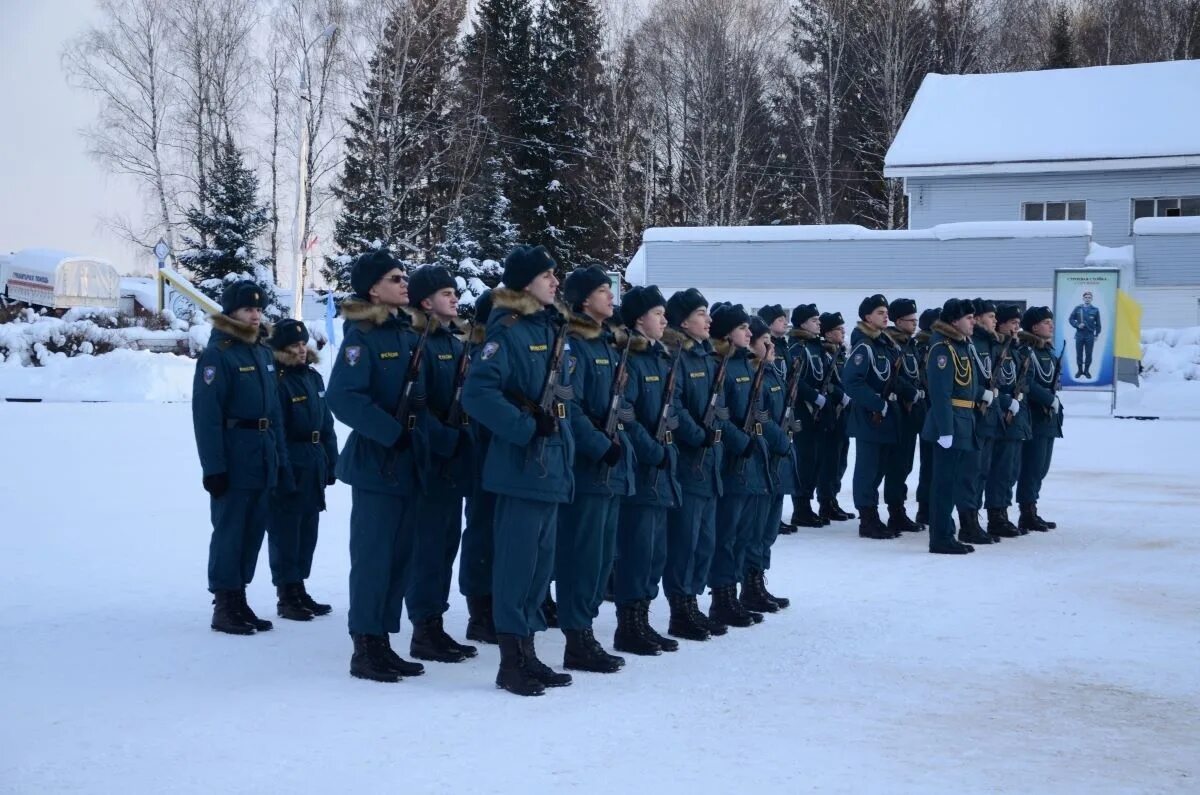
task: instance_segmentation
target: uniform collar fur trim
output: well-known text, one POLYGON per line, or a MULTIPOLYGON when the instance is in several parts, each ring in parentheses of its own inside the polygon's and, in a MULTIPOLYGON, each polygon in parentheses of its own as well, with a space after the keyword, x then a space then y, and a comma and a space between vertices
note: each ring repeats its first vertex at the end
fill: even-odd
MULTIPOLYGON (((499 308, 517 313, 523 316, 528 316, 536 314, 546 308, 540 302, 529 293, 523 290, 519 291, 504 287, 497 287, 492 290, 493 308, 499 308)), ((568 317, 572 314, 566 306, 556 301, 555 306, 564 317, 568 317)))
POLYGON ((1019 333, 1019 341, 1036 349, 1042 349, 1047 347, 1051 344, 1050 340, 1044 339, 1034 334, 1021 330, 1019 333))
POLYGON ((856 325, 856 329, 862 334, 872 340, 876 340, 881 335, 881 331, 868 324, 865 321, 859 320, 856 325))
POLYGON ((788 333, 788 338, 805 341, 819 339, 819 335, 810 332, 804 329, 798 328, 793 328, 788 333))
POLYGON ((889 327, 884 329, 884 333, 895 343, 902 346, 907 344, 912 336, 895 327, 889 327))
POLYGON ((214 328, 248 345, 256 344, 260 339, 270 334, 270 326, 264 322, 257 329, 251 325, 235 319, 225 314, 217 314, 212 316, 211 323, 214 328))
POLYGON ((599 338, 603 334, 604 326, 586 314, 578 313, 572 313, 569 318, 568 323, 568 333, 573 336, 586 340, 594 340, 599 338))
POLYGON ((962 333, 952 325, 941 320, 936 320, 932 327, 933 331, 937 332, 950 339, 960 342, 965 342, 967 339, 966 335, 962 333))
MULTIPOLYGON (((300 363, 299 358, 296 354, 286 350, 273 350, 274 360, 283 367, 303 367, 305 365, 300 363)), ((311 346, 307 348, 307 354, 306 365, 315 365, 320 362, 320 357, 316 349, 311 346)))
POLYGON ((384 304, 375 304, 357 297, 352 297, 343 301, 340 307, 340 314, 344 319, 354 322, 365 321, 377 326, 382 325, 394 316, 384 304))
POLYGON ((681 330, 673 327, 669 327, 664 331, 663 342, 671 351, 678 350, 681 346, 683 350, 691 350, 698 342, 681 330))

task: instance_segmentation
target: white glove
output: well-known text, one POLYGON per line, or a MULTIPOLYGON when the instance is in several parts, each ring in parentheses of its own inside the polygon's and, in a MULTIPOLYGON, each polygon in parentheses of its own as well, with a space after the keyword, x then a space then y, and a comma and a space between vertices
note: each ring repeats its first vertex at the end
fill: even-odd
POLYGON ((1011 402, 1008 410, 1011 414, 1015 416, 1019 413, 1021 406, 1020 402, 1014 398, 1011 402))
POLYGON ((819 409, 823 408, 827 401, 826 397, 822 394, 818 394, 815 401, 817 408, 819 409))
POLYGON ((926 396, 925 391, 922 389, 918 391, 915 400, 919 401, 924 400, 926 396))
POLYGON ((884 417, 886 417, 888 409, 888 405, 885 401, 885 404, 882 410, 881 415, 884 417))
POLYGON ((843 394, 841 400, 841 404, 843 408, 847 406, 851 403, 851 399, 849 395, 843 394))
POLYGON ((1058 413, 1061 409, 1061 403, 1060 399, 1056 394, 1052 405, 1052 409, 1054 413, 1058 413))
POLYGON ((894 392, 890 394, 889 395, 887 399, 887 400, 893 402, 897 400, 897 396, 894 392))
POLYGON ((949 449, 953 442, 953 434, 949 435, 944 435, 939 437, 937 442, 941 448, 945 449, 949 449))
POLYGON ((990 406, 994 400, 996 396, 996 391, 988 389, 984 392, 982 396, 982 401, 985 405, 990 406))

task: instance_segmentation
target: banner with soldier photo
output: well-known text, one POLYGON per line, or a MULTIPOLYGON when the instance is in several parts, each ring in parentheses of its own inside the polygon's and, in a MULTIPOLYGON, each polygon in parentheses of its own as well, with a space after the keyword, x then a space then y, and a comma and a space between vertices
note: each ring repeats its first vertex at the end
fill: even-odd
POLYGON ((1061 380, 1063 387, 1068 389, 1109 391, 1115 387, 1115 366, 1116 314, 1118 303, 1119 269, 1059 269, 1055 271, 1054 308, 1055 320, 1055 350, 1063 352, 1061 363, 1061 380))

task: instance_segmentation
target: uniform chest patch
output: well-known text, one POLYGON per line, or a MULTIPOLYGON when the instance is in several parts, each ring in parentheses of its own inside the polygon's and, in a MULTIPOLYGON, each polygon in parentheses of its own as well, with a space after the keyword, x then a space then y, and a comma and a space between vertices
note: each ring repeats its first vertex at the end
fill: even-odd
POLYGON ((938 369, 945 369, 948 363, 948 357, 944 354, 938 356, 936 362, 938 369))
POLYGON ((647 383, 658 382, 661 380, 659 375, 648 375, 643 379, 647 383))
POLYGON ((740 376, 735 378, 735 383, 747 383, 751 381, 751 378, 748 376, 740 376))
POLYGON ((610 364, 610 360, 607 358, 598 358, 594 360, 596 365, 601 365, 606 366, 610 364))
POLYGON ((400 357, 400 353, 397 351, 384 351, 379 354, 380 358, 385 360, 392 359, 397 359, 400 357))
POLYGON ((780 392, 782 388, 781 387, 776 385, 771 387, 769 391, 773 393, 780 392))
POLYGON ((493 342, 487 342, 482 349, 481 354, 481 360, 487 360, 493 357, 498 351, 500 346, 497 342, 491 341, 493 342))
POLYGON ((298 395, 300 396, 295 396, 291 398, 291 403, 296 403, 305 402, 307 399, 307 395, 298 395))
POLYGON ((361 358, 362 352, 362 346, 346 346, 343 355, 348 365, 353 366, 357 365, 361 358))
POLYGON ((249 365, 245 366, 240 366, 238 369, 239 372, 244 373, 253 372, 257 369, 255 365, 249 365))
POLYGON ((455 355, 448 353, 443 354, 439 354, 437 357, 438 360, 443 361, 453 360, 455 355))
POLYGON ((704 371, 689 372, 689 377, 693 379, 702 378, 706 378, 708 372, 704 371))
POLYGON ((544 352, 548 350, 548 345, 543 343, 541 344, 530 344, 528 349, 532 352, 544 352))
POLYGON ((206 385, 211 385, 215 378, 216 372, 216 366, 204 366, 202 373, 202 377, 206 385))

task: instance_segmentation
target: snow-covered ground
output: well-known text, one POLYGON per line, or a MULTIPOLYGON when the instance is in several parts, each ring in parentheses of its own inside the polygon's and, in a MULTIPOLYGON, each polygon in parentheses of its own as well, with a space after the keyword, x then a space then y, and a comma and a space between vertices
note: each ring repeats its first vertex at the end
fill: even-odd
MULTIPOLYGON (((1200 491, 1192 462, 1200 442, 1200 423, 1068 417, 1067 439, 1058 447, 1041 508, 1061 527, 956 558, 927 555, 924 534, 886 543, 858 540, 851 522, 779 539, 769 585, 794 605, 761 625, 654 659, 630 658, 625 670, 613 676, 578 674, 573 687, 522 700, 494 689, 495 647, 460 665, 429 665, 426 676, 389 686, 350 679, 345 623, 349 489, 333 487, 310 589, 336 605, 334 615, 304 625, 277 621, 275 631, 247 639, 211 633, 204 580, 209 524, 185 404, 0 404, 6 455, 0 485, 5 520, 0 527, 0 791, 9 792, 731 792, 1196 792, 1200 785, 1200 536, 1200 491)), ((274 605, 264 551, 250 601, 267 615, 274 605)), ((539 639, 543 658, 558 666, 564 644, 554 630, 539 639)), ((456 593, 447 626, 461 637, 466 610, 456 593)), ((607 643, 616 622, 606 605, 596 628, 607 643)), ((665 628, 666 606, 660 598, 651 615, 665 628)))

